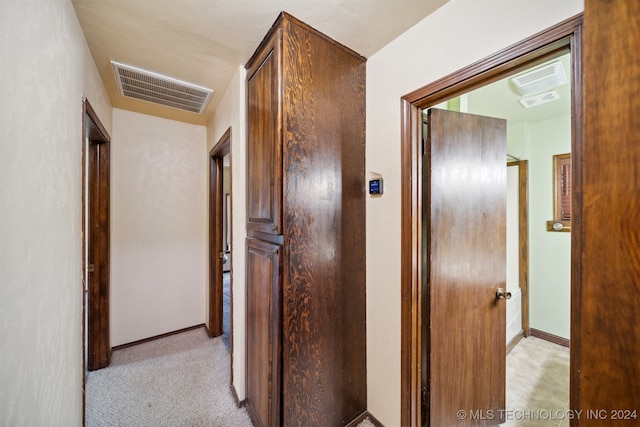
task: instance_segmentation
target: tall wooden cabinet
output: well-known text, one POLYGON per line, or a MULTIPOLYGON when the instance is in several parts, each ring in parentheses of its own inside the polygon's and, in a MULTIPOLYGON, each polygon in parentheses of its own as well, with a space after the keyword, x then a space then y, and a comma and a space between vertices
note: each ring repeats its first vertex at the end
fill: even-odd
POLYGON ((365 248, 365 59, 289 15, 282 12, 247 65, 248 118, 247 281, 247 383, 246 405, 255 426, 338 426, 347 424, 366 411, 365 248))

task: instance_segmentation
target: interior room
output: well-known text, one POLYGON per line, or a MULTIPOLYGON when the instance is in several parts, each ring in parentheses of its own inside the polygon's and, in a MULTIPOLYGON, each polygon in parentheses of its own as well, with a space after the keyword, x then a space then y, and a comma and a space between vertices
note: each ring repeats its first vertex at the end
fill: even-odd
MULTIPOLYGON (((192 424, 403 426, 437 425, 438 406, 427 402, 421 376, 435 375, 420 363, 421 306, 433 301, 414 298, 424 259, 415 256, 422 234, 422 179, 416 168, 422 106, 408 98, 428 87, 465 78, 488 78, 536 53, 544 57, 531 68, 561 63, 567 82, 552 87, 559 99, 526 109, 510 77, 440 99, 428 107, 507 120, 503 164, 505 204, 505 232, 504 283, 491 283, 490 305, 504 307, 498 342, 504 353, 505 425, 525 425, 511 415, 552 409, 563 416, 533 425, 593 426, 616 417, 619 425, 637 425, 640 397, 638 297, 640 293, 637 225, 638 103, 638 4, 589 0, 387 0, 364 4, 359 0, 247 1, 3 0, 0 4, 1 181, 0 233, 0 425, 101 425, 88 417, 89 380, 162 351, 170 358, 189 348, 200 367, 190 370, 185 383, 171 378, 173 364, 140 379, 147 386, 198 393, 204 399, 168 399, 166 407, 227 418, 192 419, 192 424), (526 160, 527 226, 523 226, 520 174, 526 160), (162 80, 164 105, 149 101, 148 86, 162 80), (212 398, 195 388, 214 379, 224 384, 212 398), (570 217, 556 216, 554 199, 571 206, 570 217), (526 282, 523 278, 522 229, 527 237, 526 282), (177 108, 173 84, 190 99, 177 108), (136 97, 126 93, 128 83, 140 76, 136 97), (560 197, 568 178, 573 188, 565 200, 560 197)), ((162 412, 138 393, 120 396, 149 414, 162 412)), ((459 407, 459 425, 473 425, 474 407, 459 407)), ((190 422, 164 418, 168 426, 190 422)), ((474 392, 468 387, 459 387, 460 396, 474 392)))

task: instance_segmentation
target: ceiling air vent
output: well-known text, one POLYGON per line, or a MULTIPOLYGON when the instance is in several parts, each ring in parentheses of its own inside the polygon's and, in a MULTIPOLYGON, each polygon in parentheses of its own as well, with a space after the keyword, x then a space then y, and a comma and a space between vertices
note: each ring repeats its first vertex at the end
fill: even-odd
POLYGON ((196 113, 202 113, 210 100, 213 90, 128 65, 112 61, 111 62, 115 75, 119 93, 124 96, 146 101, 191 112, 196 113))
POLYGON ((529 108, 557 100, 559 97, 558 93, 554 91, 551 91, 529 97, 520 99, 519 101, 525 108, 529 108))
POLYGON ((567 80, 561 62, 557 61, 513 77, 511 81, 514 85, 521 95, 530 95, 536 93, 550 90, 567 82, 567 80))

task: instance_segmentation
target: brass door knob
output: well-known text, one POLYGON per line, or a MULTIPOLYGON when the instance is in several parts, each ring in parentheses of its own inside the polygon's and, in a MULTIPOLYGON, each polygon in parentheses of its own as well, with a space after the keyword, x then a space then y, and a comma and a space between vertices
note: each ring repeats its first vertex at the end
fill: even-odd
POLYGON ((511 292, 504 291, 506 290, 502 288, 498 288, 496 292, 496 298, 500 299, 504 299, 509 300, 511 297, 511 292))

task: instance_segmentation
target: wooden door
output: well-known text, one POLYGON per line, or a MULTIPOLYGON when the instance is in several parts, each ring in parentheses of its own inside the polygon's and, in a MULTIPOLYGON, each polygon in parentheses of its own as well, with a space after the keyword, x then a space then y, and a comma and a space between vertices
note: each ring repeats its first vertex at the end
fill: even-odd
POLYGON ((109 144, 99 144, 90 140, 89 145, 88 204, 89 208, 88 227, 87 287, 88 319, 88 370, 94 370, 108 366, 110 358, 109 319, 109 195, 108 190, 109 144))
POLYGON ((223 334, 223 265, 224 261, 223 240, 224 207, 223 200, 225 195, 223 185, 224 157, 230 154, 231 128, 229 128, 209 153, 209 283, 209 291, 207 332, 210 337, 216 337, 223 334))
POLYGON ((109 172, 110 164, 109 136, 86 99, 84 103, 85 112, 83 118, 83 154, 87 160, 83 164, 83 197, 83 232, 86 237, 83 243, 83 252, 86 252, 86 262, 83 269, 86 286, 85 290, 86 296, 85 304, 86 318, 86 343, 86 369, 94 370, 106 367, 110 362, 111 349, 110 344, 109 312, 110 274, 110 230, 109 226, 110 198, 109 172))
POLYGON ((247 242, 246 272, 247 276, 247 303, 246 318, 247 344, 246 348, 247 362, 246 376, 247 386, 245 403, 254 425, 258 427, 280 425, 280 397, 281 325, 280 315, 281 311, 281 246, 254 239, 248 237, 247 242))
POLYGON ((281 234, 281 220, 280 205, 282 189, 281 101, 280 97, 281 73, 281 30, 278 30, 264 47, 247 71, 248 111, 248 167, 247 176, 247 230, 273 234, 281 234))
POLYGON ((428 115, 428 137, 425 143, 423 207, 426 236, 426 258, 423 265, 426 289, 426 357, 423 380, 426 421, 432 426, 477 425, 493 425, 499 423, 505 406, 505 301, 496 297, 497 288, 505 288, 506 152, 506 121, 463 113, 431 109, 428 115))

